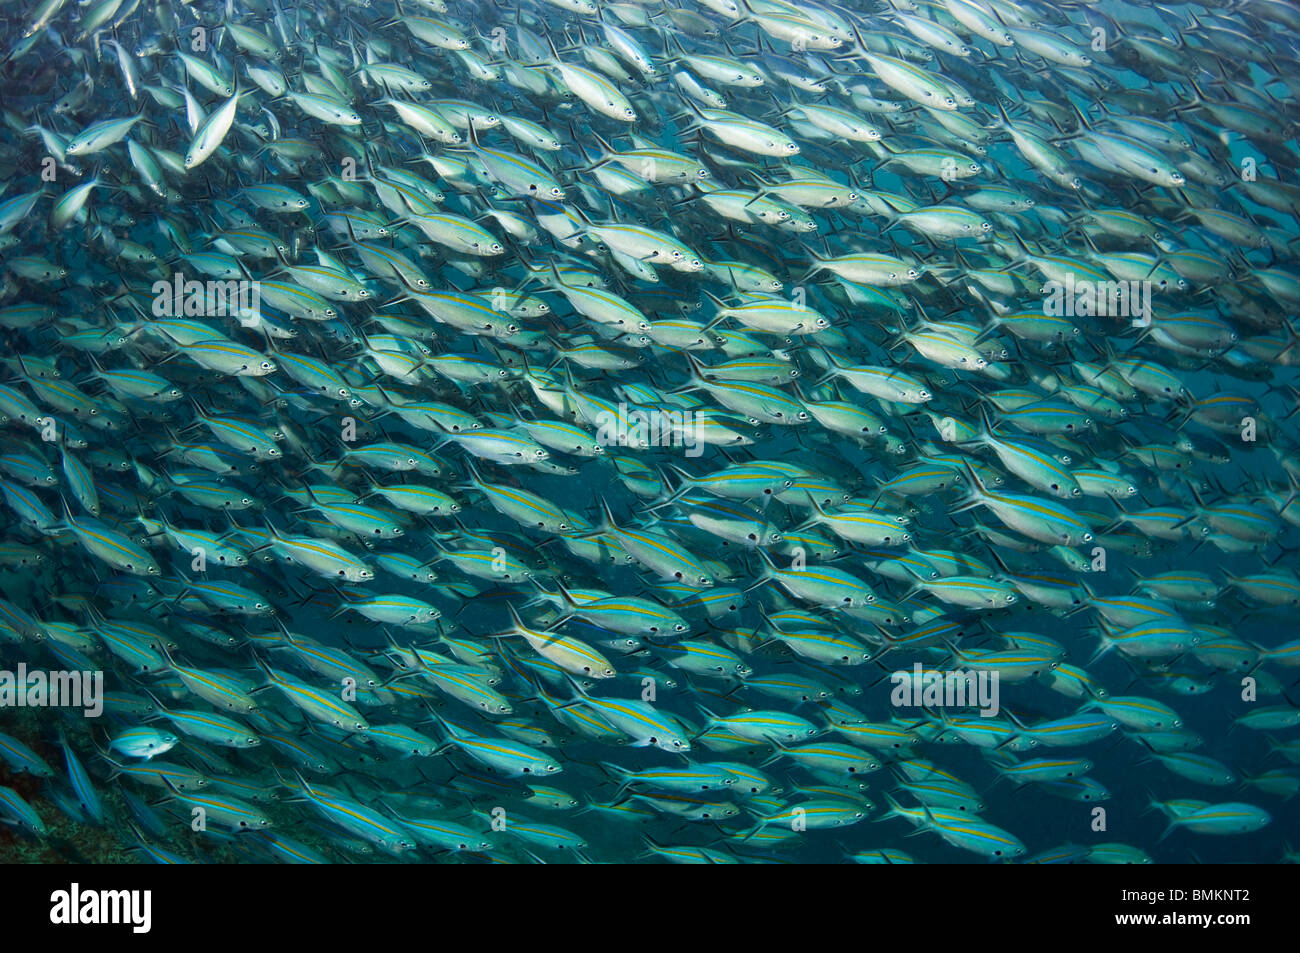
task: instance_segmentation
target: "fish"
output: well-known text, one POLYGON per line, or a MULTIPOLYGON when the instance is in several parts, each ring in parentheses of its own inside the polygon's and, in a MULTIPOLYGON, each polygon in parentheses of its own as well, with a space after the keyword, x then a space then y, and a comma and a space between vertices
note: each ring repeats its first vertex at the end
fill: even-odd
POLYGON ((1297 644, 1285 625, 1300 599, 1300 436, 1297 418, 1300 90, 1293 73, 1300 19, 1279 0, 1191 6, 948 0, 840 6, 809 0, 668 0, 659 7, 580 0, 252 3, 171 5, 43 1, 9 11, 0 146, 0 522, 0 860, 27 841, 69 861, 68 826, 155 863, 381 861, 603 863, 1156 863, 1274 861, 1295 820, 1273 803, 1296 794, 1297 644), (1124 819, 1122 842, 1079 834, 1082 804, 1124 819), (1254 803, 1205 801, 1206 789, 1239 786, 1254 803), (100 699, 110 720, 60 715, 100 699))

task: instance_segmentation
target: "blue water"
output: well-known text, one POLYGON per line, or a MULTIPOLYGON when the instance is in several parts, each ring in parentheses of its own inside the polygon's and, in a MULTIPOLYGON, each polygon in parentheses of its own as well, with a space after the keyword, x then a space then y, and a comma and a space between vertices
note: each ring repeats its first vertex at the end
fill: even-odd
MULTIPOLYGON (((1085 804, 999 779, 987 753, 940 730, 951 713, 903 711, 891 705, 889 673, 913 666, 962 667, 945 649, 880 653, 885 641, 941 614, 962 624, 961 650, 1006 648, 1001 632, 1048 636, 1114 696, 1144 696, 1173 707, 1203 754, 1246 778, 1293 765, 1269 745, 1294 739, 1296 726, 1265 732, 1233 723, 1264 706, 1298 706, 1294 661, 1216 672, 1190 647, 1165 653, 1158 664, 1203 681, 1205 692, 1184 695, 1139 674, 1141 662, 1099 649, 1097 612, 1060 613, 1021 595, 1012 610, 968 612, 875 572, 824 529, 843 556, 825 564, 863 577, 880 601, 874 621, 799 599, 763 578, 759 554, 679 528, 676 467, 698 477, 753 460, 802 465, 833 482, 836 499, 904 514, 917 549, 953 549, 992 564, 995 553, 974 522, 1011 534, 987 508, 963 513, 960 487, 895 498, 878 486, 929 456, 955 453, 1002 471, 995 454, 949 445, 918 409, 826 384, 827 349, 844 363, 882 365, 921 378, 934 396, 926 408, 977 428, 987 410, 1002 437, 1025 437, 996 412, 995 392, 1077 374, 1070 363, 1139 355, 1170 368, 1186 391, 1178 400, 1130 399, 1124 424, 1099 419, 1088 436, 1059 442, 1075 466, 1111 462, 1137 483, 1139 496, 1068 501, 1106 546, 1105 571, 1078 574, 1048 553, 996 552, 1017 570, 1085 581, 1099 597, 1121 595, 1159 572, 1205 571, 1222 587, 1212 604, 1178 606, 1189 626, 1213 625, 1264 651, 1296 639, 1295 603, 1270 607, 1233 584, 1233 576, 1296 571, 1294 354, 1280 344, 1246 376, 1230 372, 1244 342, 1267 354, 1270 333, 1286 341, 1293 301, 1268 296, 1257 272, 1294 266, 1298 220, 1230 189, 1195 181, 1180 189, 1104 173, 1081 158, 1076 137, 1021 107, 1029 99, 1084 106, 1096 128, 1127 108, 1080 84, 1089 75, 1187 105, 1190 73, 1125 70, 1119 59, 1072 71, 974 39, 975 60, 938 52, 926 65, 971 91, 980 123, 996 125, 994 72, 1021 91, 1008 114, 1065 149, 1084 187, 1076 193, 1037 173, 1007 138, 968 151, 983 173, 954 183, 906 171, 881 148, 821 134, 785 109, 795 103, 852 106, 846 86, 866 82, 875 98, 904 99, 869 71, 820 53, 798 54, 698 6, 726 37, 694 37, 655 10, 655 27, 627 27, 662 68, 647 82, 614 79, 641 117, 634 129, 601 116, 579 97, 550 98, 503 79, 479 81, 466 61, 389 23, 391 4, 228 5, 227 14, 287 48, 267 61, 226 40, 195 55, 237 80, 247 102, 219 152, 188 174, 174 166, 194 138, 184 110, 143 89, 185 85, 208 117, 228 100, 187 75, 174 46, 198 17, 215 32, 216 12, 183 8, 161 28, 147 7, 109 17, 136 73, 134 97, 113 53, 81 36, 91 9, 67 7, 34 28, 35 3, 6 10, 5 126, 0 132, 1 202, 44 190, 25 216, 0 217, 1 305, 36 304, 49 313, 29 320, 0 310, 7 386, 59 422, 60 438, 45 441, 6 397, 3 599, 0 668, 102 670, 107 689, 183 709, 208 707, 162 666, 146 673, 104 649, 103 620, 143 622, 163 634, 177 663, 264 682, 254 656, 328 693, 334 685, 293 659, 276 622, 394 677, 389 641, 459 658, 437 633, 472 641, 496 659, 475 675, 556 740, 557 775, 466 781, 489 772, 460 750, 407 759, 313 721, 273 687, 256 693, 262 712, 239 716, 253 733, 284 732, 330 755, 330 769, 295 780, 293 762, 269 743, 242 751, 184 738, 157 758, 261 786, 267 831, 192 828, 188 806, 137 776, 142 759, 116 753, 125 777, 102 755, 127 729, 171 726, 137 711, 84 720, 76 710, 0 707, 0 732, 29 746, 54 770, 45 780, 0 757, 0 786, 36 810, 46 830, 26 831, 0 798, 0 859, 22 861, 277 860, 269 837, 288 836, 331 862, 660 861, 647 846, 710 848, 717 859, 829 863, 885 847, 931 863, 978 863, 986 858, 887 813, 905 767, 878 749, 879 771, 826 782, 797 764, 781 742, 726 749, 708 743, 709 716, 775 708, 826 726, 823 708, 762 695, 739 679, 687 674, 671 665, 673 638, 624 639, 575 618, 561 630, 601 650, 621 675, 578 686, 598 698, 639 698, 644 667, 660 677, 654 708, 679 720, 693 742, 689 758, 650 747, 590 740, 567 731, 507 659, 539 656, 507 631, 506 602, 538 628, 550 623, 537 590, 590 589, 672 603, 684 595, 645 564, 582 561, 557 537, 503 516, 467 484, 471 461, 489 482, 530 490, 598 531, 603 500, 624 528, 653 529, 728 574, 744 605, 719 619, 686 609, 690 638, 739 652, 756 677, 792 672, 824 682, 868 720, 911 726, 926 736, 914 752, 972 787, 986 806, 978 817, 1023 843, 1020 861, 1070 845, 1123 844, 1155 862, 1279 863, 1300 840, 1295 801, 1248 785, 1206 786, 1171 773, 1128 728, 1086 745, 1016 750, 1016 758, 1087 758, 1109 798, 1085 804), (366 51, 430 79, 410 100, 460 99, 552 129, 563 148, 531 151, 497 126, 477 132, 482 146, 529 156, 565 184, 566 203, 594 223, 636 223, 666 233, 709 262, 738 259, 769 270, 833 325, 817 335, 749 332, 758 352, 693 351, 707 366, 748 355, 791 362, 803 398, 853 400, 885 421, 902 454, 819 427, 735 424, 752 442, 692 456, 680 446, 606 447, 602 460, 551 450, 548 470, 486 461, 433 427, 415 428, 386 406, 389 394, 450 404, 495 428, 556 416, 523 376, 561 393, 567 382, 552 345, 592 342, 643 360, 632 370, 603 372, 571 364, 575 392, 618 403, 620 384, 653 389, 656 410, 727 407, 716 391, 693 389, 682 349, 627 338, 577 312, 545 277, 526 287, 553 309, 501 341, 430 319, 390 274, 373 274, 347 234, 326 227, 323 214, 355 207, 393 226, 378 242, 412 259, 440 292, 522 288, 530 265, 587 266, 649 318, 711 322, 728 281, 651 262, 653 284, 591 246, 569 250, 533 200, 438 176, 422 155, 469 157, 464 143, 437 146, 399 125, 375 85, 357 79, 366 51), (1041 270, 1020 256, 1012 233, 1039 251, 1090 260, 1074 218, 1101 207, 1135 211, 1160 226, 1160 245, 1098 238, 1104 252, 1200 250, 1232 263, 1231 276, 1155 297, 1156 316, 1199 311, 1232 325, 1233 345, 1181 351, 1110 318, 1081 318, 1067 349, 995 333, 1006 378, 938 366, 902 341, 922 320, 987 325, 990 297, 1010 312, 1040 309, 1041 270), (360 397, 351 405, 312 393, 283 372, 248 378, 197 364, 151 319, 149 287, 175 273, 203 278, 180 254, 214 250, 237 257, 246 280, 281 280, 280 264, 315 264, 314 246, 343 262, 372 292, 365 302, 330 300, 339 318, 322 322, 266 309, 274 337, 207 314, 228 338, 269 357, 286 350, 327 359, 360 397), (995 239, 976 244, 920 233, 879 208, 807 209, 819 228, 807 235, 711 214, 694 186, 656 185, 649 199, 612 197, 595 186, 596 133, 627 151, 631 131, 710 166, 712 183, 738 190, 784 178, 792 162, 913 206, 966 202, 981 186, 1009 185, 1036 199, 1033 212, 988 213, 995 239), (191 404, 111 396, 95 380, 90 350, 103 367, 156 372, 212 413, 283 429, 283 458, 208 476, 252 497, 249 509, 196 506, 166 483, 185 468, 176 445, 213 442, 191 404), (826 78, 826 99, 772 81, 763 90, 726 89, 730 110, 787 131, 803 148, 795 161, 746 153, 699 134, 671 74, 677 48, 826 78), (439 575, 434 586, 385 575, 349 589, 429 600, 443 615, 438 627, 385 627, 348 610, 339 583, 256 549, 265 527, 335 541, 367 562, 380 552, 414 555, 439 575), (739 813, 687 820, 662 809, 638 821, 589 808, 630 805, 607 763, 632 771, 723 761, 759 766, 775 787, 757 798, 734 786, 693 796, 734 804, 739 813), (398 215, 361 166, 354 182, 342 157, 368 154, 375 167, 427 177, 444 210, 504 235, 487 210, 518 213, 538 235, 496 257, 460 259, 420 228, 415 203, 398 215), (362 500, 374 481, 428 483, 458 499, 457 519, 407 517, 396 542, 340 532, 285 494, 330 481, 362 500), (1231 553, 1192 536, 1128 556, 1110 521, 1145 506, 1176 506, 1209 529, 1203 508, 1264 499, 1280 519, 1258 550, 1231 553), (331 822, 295 796, 308 781, 374 810, 400 833, 393 809, 433 797, 437 816, 493 841, 490 851, 390 850, 331 822), (817 614, 874 656, 865 664, 818 669, 775 643, 739 648, 726 629, 765 630, 765 615, 793 607, 817 614), (851 304, 829 274, 808 275, 815 257, 893 253, 929 275, 885 292, 900 309, 851 304), (362 125, 332 125, 258 86, 247 68, 282 68, 294 93, 328 84, 312 47, 334 50, 362 125), (1271 815, 1263 830, 1219 836, 1174 829, 1151 801, 1247 802, 1271 815), (363 444, 383 439, 438 453, 440 476, 341 467, 340 423, 355 417, 363 444), (140 109, 148 120, 127 133, 162 165, 165 197, 154 194, 124 140, 42 166, 47 147, 140 109), (405 379, 364 354, 375 313, 398 314, 438 335, 405 379), (839 787, 842 809, 864 816, 768 844, 756 838, 765 816, 829 795, 797 787, 839 787), (250 566, 195 572, 189 555, 152 532, 158 519, 242 541, 250 566), (434 546, 465 547, 486 533, 527 561, 534 579, 493 580, 460 572, 434 546), (1179 433, 1223 447, 1227 462, 1188 458, 1184 473, 1159 472, 1126 453, 1125 442, 1167 445, 1179 433), (51 397, 15 355, 51 361, 116 423, 111 430, 51 397), (157 578, 128 574, 79 542, 88 527, 122 533, 160 563, 157 578), (1247 397, 1260 430, 1254 442, 1185 417, 1221 392, 1247 397), (1211 202, 1269 231, 1271 248, 1239 249, 1185 212, 1211 202), (254 590, 275 612, 238 613, 195 598, 189 584, 222 580, 254 590), (421 360, 442 353, 469 353, 504 370, 487 384, 459 384, 421 360), (975 294, 949 273, 970 263, 1023 278, 1023 295, 975 294), (303 213, 257 208, 242 189, 257 182, 288 186, 309 200, 303 213), (284 263, 220 240, 246 217, 284 246, 284 263), (104 806, 96 824, 74 790, 60 738, 66 736, 104 806), (54 202, 98 174, 88 213, 60 227, 49 219, 54 202), (92 518, 63 467, 66 456, 88 462, 102 507, 92 518), (552 824, 586 843, 580 852, 538 842, 517 829, 552 824), (520 796, 527 783, 559 788, 576 803, 557 810, 520 796), (641 463, 658 486, 638 495, 609 458, 641 463), (306 138, 313 155, 279 159, 263 142, 306 138), (90 635, 83 654, 42 629, 58 622, 90 635), (237 647, 217 647, 184 626, 195 619, 235 638, 237 647), (97 81, 83 104, 55 112, 83 74, 97 81), (51 526, 32 525, 23 492, 51 512, 51 526), (112 331, 113 344, 94 350, 74 333, 112 331), (28 479, 25 455, 50 468, 54 482, 28 479), (9 545, 43 557, 37 568, 20 563, 9 545), (41 259, 67 272, 40 277, 41 259), (134 261, 126 240, 155 257, 134 261)), ((1174 125, 1226 176, 1255 158, 1261 180, 1295 181, 1295 95, 1271 69, 1296 53, 1296 31, 1249 8, 1213 21, 1249 34, 1274 54, 1242 69, 1176 9, 1108 2, 1099 8, 1135 31, 1181 29, 1236 82, 1200 71, 1201 89, 1273 105, 1287 123, 1284 142, 1253 142, 1188 108, 1153 117, 1174 125)), ((568 64, 605 36, 599 19, 547 4, 506 4, 445 14, 489 62, 555 77, 545 38, 568 64), (490 45, 498 25, 515 46, 490 45)), ((484 738, 503 739, 502 724, 415 675, 391 683, 427 696, 357 707, 373 725, 400 722, 446 744, 429 711, 484 738)), ((1001 685, 1000 704, 1027 725, 1076 713, 1083 704, 1040 681, 1001 685)), ((911 109, 865 116, 892 152, 952 146, 911 109)), ((900 21, 853 4, 862 37, 913 52, 900 21)), ((757 502, 777 529, 789 532, 816 513, 806 497, 757 502)), ((1072 8, 1062 26, 1044 5, 1045 27, 1085 48, 1089 20, 1072 8)), ((558 703, 583 710, 576 687, 553 670, 544 683, 558 703)), ((1000 492, 1042 494, 1010 475, 1000 492)), ((767 550, 783 569, 793 556, 786 542, 767 550)))

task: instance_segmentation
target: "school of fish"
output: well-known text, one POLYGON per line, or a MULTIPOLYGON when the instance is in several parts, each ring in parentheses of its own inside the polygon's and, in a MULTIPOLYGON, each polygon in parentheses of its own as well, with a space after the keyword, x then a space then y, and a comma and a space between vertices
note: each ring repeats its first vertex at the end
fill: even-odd
POLYGON ((1300 286, 1300 8, 1287 0, 1055 0, 326 0, 322 1, 5 0, 0 131, 0 671, 103 672, 103 715, 0 696, 0 857, 195 862, 1038 862, 1292 861, 1299 785, 1300 444, 1294 423, 1300 286))

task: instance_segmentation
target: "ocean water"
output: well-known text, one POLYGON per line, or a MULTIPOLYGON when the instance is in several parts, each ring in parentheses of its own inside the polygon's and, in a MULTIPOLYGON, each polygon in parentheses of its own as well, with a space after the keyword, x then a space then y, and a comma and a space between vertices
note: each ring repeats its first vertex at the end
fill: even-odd
POLYGON ((5 121, 0 131, 0 435, 0 860, 31 863, 282 862, 1283 863, 1300 840, 1296 419, 1298 14, 1289 4, 1008 3, 452 3, 15 3, 0 7, 5 121), (898 703, 912 666, 993 690, 990 706, 898 703), (32 697, 15 683, 32 672, 84 696, 32 697), (1062 739, 1065 718, 1101 725, 1089 738, 1062 739))

